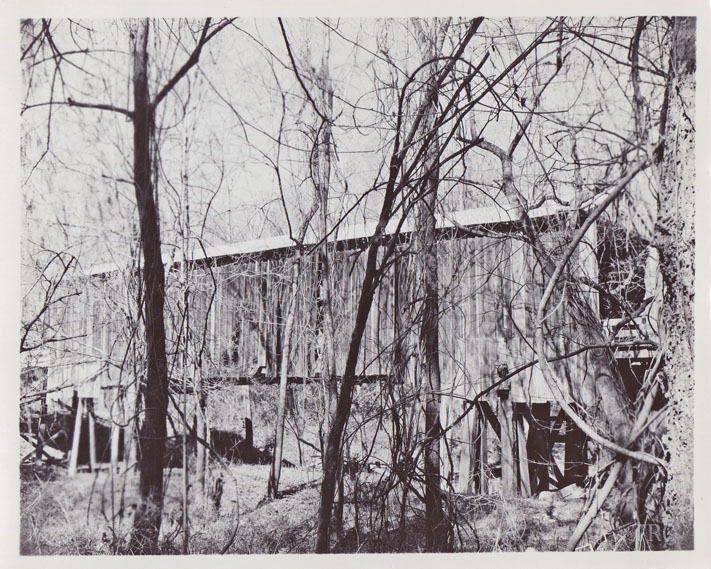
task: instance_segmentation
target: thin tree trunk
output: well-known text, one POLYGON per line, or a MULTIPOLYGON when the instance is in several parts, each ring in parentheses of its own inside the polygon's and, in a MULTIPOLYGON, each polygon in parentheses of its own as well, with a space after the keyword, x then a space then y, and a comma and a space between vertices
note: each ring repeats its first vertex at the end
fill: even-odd
POLYGON ((267 494, 271 498, 277 498, 281 468, 283 449, 283 442, 288 381, 288 370, 290 358, 291 344, 295 318, 300 270, 301 254, 297 253, 292 268, 292 273, 290 281, 290 288, 291 292, 285 327, 283 336, 279 391, 277 412, 274 454, 268 484, 267 494))
POLYGON ((385 193, 377 228, 368 248, 364 278, 358 302, 354 326, 349 345, 343 378, 330 431, 325 449, 316 541, 316 553, 327 553, 330 548, 330 536, 331 518, 338 475, 341 469, 342 439, 344 431, 350 412, 356 379, 356 369, 362 340, 377 284, 376 280, 378 251, 386 223, 390 219, 396 192, 396 178, 402 163, 402 156, 396 152, 391 161, 391 176, 385 193))
MULTIPOLYGON (((188 176, 189 168, 189 156, 188 137, 186 136, 183 159, 183 189, 184 215, 182 233, 182 276, 183 295, 182 366, 182 381, 183 393, 182 406, 183 420, 187 421, 187 371, 189 363, 190 329, 190 296, 189 277, 190 217, 188 176)), ((183 442, 182 447, 183 469, 183 554, 187 555, 189 551, 189 466, 189 431, 187 422, 183 426, 183 442)))
MULTIPOLYGON (((183 527, 183 554, 187 555, 189 546, 189 489, 190 485, 189 480, 189 430, 187 422, 187 379, 188 351, 189 347, 188 338, 190 325, 189 314, 189 290, 187 286, 187 282, 184 282, 184 314, 183 319, 184 323, 183 338, 182 385, 183 391, 182 395, 183 433, 182 447, 183 473, 183 513, 182 517, 183 527)), ((187 280, 187 261, 184 257, 184 276, 187 280)))
MULTIPOLYGON (((335 415, 338 392, 335 357, 335 328, 332 301, 332 272, 329 254, 328 233, 328 199, 330 187, 331 167, 331 125, 324 119, 321 129, 312 172, 314 179, 316 195, 320 210, 318 230, 318 237, 321 241, 318 253, 320 272, 319 293, 322 328, 324 339, 324 406, 325 410, 322 431, 322 441, 326 441, 335 415)), ((330 81, 327 58, 322 61, 320 76, 322 98, 321 109, 327 117, 331 117, 333 106, 333 88, 330 81)), ((342 491, 342 480, 338 487, 336 519, 339 534, 342 527, 343 498, 342 491)), ((322 458, 322 467, 325 460, 325 452, 322 458)), ((337 476, 342 477, 342 472, 337 476)))
MULTIPOLYGON (((425 490, 424 494, 426 551, 447 551, 450 546, 450 528, 442 507, 440 442, 442 428, 440 420, 441 400, 441 384, 439 354, 439 303, 438 266, 435 211, 437 204, 439 177, 438 159, 439 147, 435 132, 433 141, 424 157, 423 169, 426 173, 422 182, 417 213, 417 231, 416 248, 420 295, 422 299, 421 321, 419 333, 419 377, 424 403, 425 425, 424 460, 425 490)), ((429 62, 441 55, 441 42, 449 20, 434 19, 429 30, 422 20, 415 20, 414 24, 422 47, 424 59, 429 62)), ((430 100, 423 123, 424 130, 433 129, 437 100, 436 96, 430 100)))
POLYGON ((199 491, 204 492, 205 488, 206 454, 206 450, 202 441, 207 440, 206 411, 205 399, 203 391, 202 378, 201 370, 197 368, 195 381, 196 409, 196 455, 195 464, 197 484, 199 491))
POLYGON ((424 184, 424 194, 419 209, 419 228, 418 251, 422 297, 422 318, 419 337, 420 365, 420 379, 424 388, 425 426, 424 470, 425 474, 425 517, 426 547, 427 551, 441 551, 449 549, 449 539, 450 529, 443 510, 440 473, 440 441, 442 428, 440 421, 441 398, 439 394, 441 387, 439 355, 439 310, 438 287, 438 264, 436 244, 435 209, 437 201, 438 174, 435 166, 428 164, 431 168, 424 184))
POLYGON ((134 130, 134 183, 140 223, 140 230, 144 261, 143 273, 145 292, 144 296, 146 339, 146 376, 144 386, 144 418, 140 434, 139 488, 141 501, 135 515, 131 547, 134 552, 144 554, 158 554, 158 541, 163 503, 163 474, 168 396, 164 316, 164 270, 161 253, 158 215, 151 176, 152 172, 151 142, 154 125, 154 114, 149 98, 147 68, 148 19, 138 21, 132 34, 134 106, 133 122, 134 130))
MULTIPOLYGON (((195 391, 197 424, 196 429, 196 473, 200 488, 204 495, 206 488, 206 474, 208 458, 208 453, 204 441, 208 440, 207 396, 204 385, 203 376, 205 368, 203 360, 203 351, 206 345, 206 340, 204 336, 202 340, 203 344, 198 357, 196 373, 197 374, 195 391)), ((217 306, 216 299, 219 295, 219 281, 214 281, 214 289, 207 306, 209 322, 204 323, 203 333, 208 335, 208 324, 210 342, 214 342, 217 335, 217 306)))
MULTIPOLYGON (((321 281, 320 285, 323 308, 323 325, 326 386, 326 396, 328 402, 326 406, 327 412, 324 422, 323 437, 327 439, 335 411, 338 388, 336 377, 335 350, 335 328, 333 315, 332 298, 331 269, 326 238, 328 230, 327 221, 327 206, 328 188, 320 188, 320 205, 322 212, 320 227, 320 237, 323 241, 319 251, 319 260, 321 267, 321 281)), ((330 172, 330 155, 325 159, 328 161, 327 172, 330 172)))
POLYGON ((696 60, 695 47, 696 18, 673 18, 672 50, 667 91, 667 106, 664 121, 664 143, 661 167, 661 187, 658 200, 658 218, 656 228, 656 239, 659 250, 659 265, 664 285, 662 319, 665 341, 665 371, 668 381, 669 412, 667 421, 668 431, 664 441, 669 452, 668 477, 664 518, 667 529, 668 548, 689 549, 694 548, 693 531, 693 464, 694 348, 695 208, 695 82, 696 60))
MULTIPOLYGON (((374 282, 378 245, 371 245, 369 250, 363 287, 360 296, 354 329, 350 340, 348 356, 346 362, 343 379, 330 432, 327 441, 323 470, 316 542, 316 553, 325 553, 329 552, 330 530, 330 524, 338 473, 339 472, 343 432, 350 412, 356 377, 355 371, 363 333, 365 328, 373 296, 374 282)), ((387 202, 387 195, 384 209, 389 213, 392 203, 392 199, 387 202)))

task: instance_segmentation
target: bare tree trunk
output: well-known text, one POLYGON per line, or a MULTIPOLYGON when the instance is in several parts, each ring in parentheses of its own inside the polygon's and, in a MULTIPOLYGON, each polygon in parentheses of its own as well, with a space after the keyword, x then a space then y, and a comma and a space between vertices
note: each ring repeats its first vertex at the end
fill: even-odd
POLYGON ((201 441, 207 441, 206 408, 202 377, 202 370, 196 369, 195 387, 196 403, 195 415, 196 417, 196 457, 195 461, 196 477, 199 491, 204 493, 205 487, 206 455, 206 450, 204 445, 201 441))
MULTIPOLYGON (((441 386, 439 354, 439 290, 435 211, 437 204, 439 177, 438 157, 439 147, 436 130, 433 141, 424 159, 424 173, 419 197, 416 248, 420 295, 422 299, 421 320, 419 334, 419 378, 424 400, 425 428, 424 457, 425 490, 424 494, 426 546, 427 551, 445 551, 449 549, 451 529, 442 507, 440 442, 442 429, 440 420, 441 400, 440 392, 441 386)), ((429 30, 423 20, 415 20, 414 24, 421 44, 425 61, 434 61, 441 53, 441 41, 449 21, 434 19, 429 30)), ((434 128, 437 100, 436 96, 429 101, 429 108, 425 109, 426 116, 422 128, 429 130, 434 128)))
MULTIPOLYGON (((321 211, 319 237, 322 241, 319 251, 319 261, 321 268, 320 294, 323 306, 323 325, 325 366, 324 370, 327 382, 326 395, 328 403, 326 407, 327 411, 324 423, 323 436, 326 440, 335 411, 338 388, 336 377, 335 352, 335 330, 333 314, 332 297, 331 269, 329 255, 329 249, 327 241, 328 225, 327 220, 328 180, 330 176, 330 153, 326 147, 320 159, 320 163, 325 162, 322 166, 324 170, 324 179, 320 181, 317 190, 319 197, 321 211)), ((330 139, 330 128, 326 127, 323 145, 327 147, 330 139)))
POLYGON ((286 402, 288 382, 288 371, 297 300, 299 275, 300 271, 301 254, 299 251, 294 260, 290 282, 291 292, 283 338, 278 401, 275 438, 275 445, 267 492, 270 498, 277 498, 283 451, 283 442, 286 408, 286 402))
POLYGON ((425 434, 424 465, 425 479, 425 517, 426 547, 427 551, 443 551, 449 549, 450 528, 442 507, 442 498, 440 474, 440 442, 442 429, 440 419, 441 398, 439 394, 441 387, 439 355, 439 309, 438 286, 438 264, 436 240, 435 211, 437 200, 438 174, 436 164, 426 164, 430 172, 426 175, 418 215, 418 256, 420 267, 420 282, 422 298, 422 318, 419 335, 420 369, 420 385, 424 388, 425 434))
POLYGON ((134 105, 133 121, 134 131, 134 180, 144 261, 143 269, 146 336, 146 375, 144 387, 144 418, 140 434, 139 485, 141 501, 135 516, 131 547, 134 552, 144 554, 158 554, 158 541, 163 503, 163 474, 168 396, 164 317, 164 270, 161 253, 158 216, 152 181, 152 160, 150 147, 154 125, 154 114, 149 98, 147 68, 148 19, 140 20, 132 33, 134 105))
MULTIPOLYGON (((189 427, 187 423, 187 382, 188 348, 189 350, 188 340, 190 324, 189 315, 189 292, 186 281, 183 299, 184 305, 184 314, 183 319, 184 323, 183 340, 184 344, 182 358, 182 401, 183 429, 182 449, 183 501, 182 505, 183 509, 182 521, 183 525, 183 554, 187 555, 189 546, 189 490, 190 486, 189 477, 189 459, 190 455, 189 448, 189 427)), ((187 263, 184 258, 184 271, 188 271, 187 270, 187 263)), ((184 277, 187 279, 187 272, 184 277)))
POLYGON ((187 370, 189 363, 190 335, 190 296, 189 275, 190 219, 189 171, 189 139, 187 135, 183 155, 182 173, 183 189, 183 207, 184 213, 182 223, 182 266, 181 277, 183 289, 183 314, 182 321, 183 325, 182 336, 182 392, 183 436, 182 444, 183 474, 183 554, 188 555, 190 538, 189 527, 189 490, 190 486, 189 477, 189 427, 187 423, 187 370))
POLYGON ((668 466, 667 501, 664 518, 668 529, 668 547, 675 549, 690 549, 694 548, 693 533, 693 466, 694 344, 695 210, 695 83, 696 59, 695 48, 696 20, 690 17, 673 18, 673 34, 670 67, 667 89, 667 104, 664 128, 663 155, 661 165, 661 187, 658 200, 658 218, 655 230, 660 261, 659 265, 664 284, 662 321, 665 355, 664 369, 668 382, 669 413, 665 441, 670 456, 668 466))
MULTIPOLYGON (((165 294, 165 276, 161 253, 159 217, 152 179, 155 163, 151 151, 155 126, 155 109, 199 60, 202 49, 209 40, 232 22, 229 18, 214 26, 208 17, 204 23, 199 39, 186 61, 156 94, 154 100, 150 98, 148 82, 148 19, 134 20, 130 23, 130 46, 132 61, 134 107, 132 111, 109 104, 83 103, 67 98, 66 103, 70 106, 116 112, 129 117, 133 123, 133 176, 140 228, 140 240, 144 260, 142 271, 144 291, 138 291, 136 305, 143 308, 146 339, 146 371, 137 398, 143 406, 143 420, 139 436, 139 487, 141 502, 136 512, 130 546, 134 553, 157 553, 163 501, 163 471, 165 448, 168 387, 164 314, 165 294)), ((144 375, 140 371, 136 377, 144 375)))
MULTIPOLYGON (((378 245, 373 244, 369 249, 365 275, 358 306, 354 329, 351 336, 342 385, 339 394, 333 421, 329 434, 325 451, 316 543, 316 553, 327 553, 329 549, 331 517, 340 463, 343 432, 350 413, 352 399, 356 378, 355 371, 362 338, 373 298, 378 245)), ((389 219, 393 200, 387 196, 383 209, 389 219)))
MULTIPOLYGON (((302 249, 310 222, 321 207, 321 219, 319 226, 324 240, 319 251, 319 259, 328 273, 326 246, 327 199, 330 174, 330 126, 324 116, 315 140, 310 162, 311 176, 315 186, 315 195, 310 209, 305 215, 300 228, 298 237, 291 236, 298 248, 294 261, 290 283, 291 293, 281 350, 280 371, 280 386, 278 402, 274 457, 268 485, 268 497, 277 498, 281 466, 288 380, 288 370, 296 309, 302 258, 302 249)), ((323 421, 326 428, 332 415, 329 408, 335 376, 332 372, 333 357, 329 355, 327 359, 327 389, 325 395, 326 416, 323 421)), ((331 111, 333 94, 328 77, 325 61, 321 74, 325 105, 328 115, 331 111)), ((332 328, 331 299, 326 285, 326 313, 331 316, 327 320, 327 354, 333 354, 333 339, 332 328)))
MULTIPOLYGON (((319 296, 324 347, 323 353, 324 361, 323 371, 324 375, 324 417, 322 429, 322 448, 324 447, 335 415, 338 392, 335 357, 335 327, 333 313, 332 272, 329 254, 328 233, 328 201, 331 173, 331 124, 323 119, 317 141, 317 146, 312 167, 316 196, 320 210, 318 230, 318 236, 321 241, 318 253, 318 257, 320 269, 319 296)), ((330 79, 327 60, 324 59, 320 73, 321 93, 321 109, 327 118, 331 116, 333 108, 333 89, 330 79)), ((338 487, 337 504, 335 517, 338 533, 342 528, 343 496, 342 496, 342 482, 338 487)), ((325 452, 322 458, 322 466, 325 459, 325 452)), ((338 476, 342 478, 342 471, 338 476)))

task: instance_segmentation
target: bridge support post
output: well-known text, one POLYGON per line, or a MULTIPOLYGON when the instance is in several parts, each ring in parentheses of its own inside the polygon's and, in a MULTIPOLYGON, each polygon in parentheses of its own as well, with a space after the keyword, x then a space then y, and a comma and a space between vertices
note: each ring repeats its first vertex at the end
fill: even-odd
POLYGON ((77 471, 79 448, 81 429, 83 420, 84 400, 79 397, 77 404, 74 428, 72 440, 72 444, 69 461, 68 476, 73 477, 77 471))
POLYGON ((517 484, 516 483, 514 459, 514 435, 511 402, 509 398, 510 393, 508 389, 497 390, 497 394, 499 398, 499 419, 501 431, 500 441, 501 445, 501 462, 502 496, 507 497, 515 497, 517 484))

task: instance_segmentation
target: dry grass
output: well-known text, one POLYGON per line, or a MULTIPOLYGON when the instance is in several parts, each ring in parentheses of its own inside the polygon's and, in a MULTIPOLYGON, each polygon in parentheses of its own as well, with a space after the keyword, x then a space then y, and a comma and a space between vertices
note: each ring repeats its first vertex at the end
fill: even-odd
MULTIPOLYGON (((313 551, 319 488, 317 471, 297 468, 282 469, 281 489, 287 494, 279 500, 264 501, 269 467, 260 465, 232 465, 228 472, 221 472, 225 487, 218 510, 210 500, 191 488, 189 508, 190 528, 189 552, 195 554, 221 553, 228 543, 227 554, 275 553, 305 553, 313 551)), ((49 472, 23 476, 22 489, 21 550, 23 554, 56 555, 93 555, 125 553, 137 497, 137 476, 133 474, 110 476, 106 471, 97 474, 81 473, 70 480, 60 473, 53 478, 49 472)), ((552 495, 527 499, 503 499, 497 496, 471 496, 451 495, 449 509, 456 522, 454 548, 458 551, 558 551, 563 549, 583 508, 583 497, 564 500, 552 495)), ((334 551, 349 552, 420 551, 425 538, 421 503, 409 503, 406 527, 399 527, 399 517, 390 505, 383 522, 369 525, 372 504, 360 503, 360 526, 354 527, 352 506, 345 507, 346 530, 334 544, 334 551)), ((166 494, 161 546, 163 553, 181 554, 183 550, 182 506, 182 474, 180 470, 166 471, 166 494)), ((602 515, 596 522, 582 548, 591 548, 600 537, 611 529, 602 515)), ((601 549, 619 548, 615 535, 597 546, 601 549)), ((212 482, 220 472, 215 472, 209 477, 212 482)))
MULTIPOLYGON (((70 480, 63 473, 53 477, 23 475, 21 490, 21 550, 22 554, 59 555, 84 555, 124 553, 137 501, 137 476, 133 473, 111 476, 106 471, 94 474, 80 473, 70 480)), ((317 506, 317 488, 312 484, 300 492, 280 500, 259 505, 265 494, 269 467, 260 465, 233 465, 228 473, 222 473, 224 489, 220 506, 217 510, 213 502, 191 487, 189 504, 190 532, 189 549, 191 553, 220 553, 235 534, 228 553, 271 553, 308 550, 312 542, 311 527, 317 506)), ((180 470, 166 470, 166 493, 160 546, 164 553, 181 553, 183 548, 182 505, 182 474, 180 470)), ((313 481, 313 473, 299 469, 282 469, 282 490, 313 481)))

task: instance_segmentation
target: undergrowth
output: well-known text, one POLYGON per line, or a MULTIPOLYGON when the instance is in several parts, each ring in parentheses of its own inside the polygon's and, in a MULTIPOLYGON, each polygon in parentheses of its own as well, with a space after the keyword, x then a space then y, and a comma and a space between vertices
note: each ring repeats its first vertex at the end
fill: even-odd
MULTIPOLYGON (((229 473, 221 473, 225 489, 217 504, 210 492, 218 472, 208 476, 205 494, 190 488, 188 552, 192 554, 217 554, 310 553, 315 539, 319 485, 311 470, 291 468, 282 470, 283 498, 276 500, 264 500, 269 467, 258 465, 232 465, 229 473)), ((126 553, 137 497, 137 475, 132 472, 120 475, 80 473, 70 480, 59 471, 46 470, 21 474, 21 553, 27 555, 101 555, 126 553)), ((558 551, 563 549, 581 513, 584 502, 582 498, 571 500, 532 498, 504 499, 498 496, 448 494, 447 499, 448 514, 453 522, 452 550, 473 552, 536 551, 558 551)), ((397 500, 398 492, 379 493, 377 484, 363 484, 356 494, 347 492, 342 531, 333 533, 332 551, 346 553, 369 552, 420 552, 424 543, 424 512, 418 497, 409 495, 405 509, 397 500)), ((183 554, 184 527, 181 471, 166 471, 166 494, 161 535, 161 553, 183 554)), ((581 545, 582 549, 629 549, 629 540, 624 531, 615 531, 604 514, 598 518, 581 545)))

